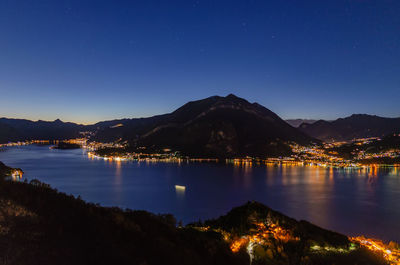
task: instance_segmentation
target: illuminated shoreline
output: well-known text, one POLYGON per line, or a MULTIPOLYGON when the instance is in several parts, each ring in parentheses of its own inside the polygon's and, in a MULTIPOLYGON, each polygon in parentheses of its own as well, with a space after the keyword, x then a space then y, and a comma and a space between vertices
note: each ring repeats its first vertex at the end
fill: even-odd
MULTIPOLYGON (((127 153, 123 155, 103 156, 95 153, 96 151, 106 148, 112 148, 121 149, 126 147, 126 143, 106 143, 92 142, 88 143, 88 139, 84 138, 75 138, 77 139, 55 140, 31 140, 0 144, 0 147, 6 147, 23 146, 36 144, 51 145, 63 142, 80 145, 86 151, 89 158, 94 159, 101 159, 107 161, 136 161, 159 162, 171 162, 175 163, 190 162, 223 162, 227 164, 242 165, 246 166, 255 165, 280 166, 305 166, 327 168, 350 169, 396 168, 400 167, 400 163, 390 164, 363 164, 357 161, 346 160, 332 155, 327 155, 324 148, 343 144, 342 142, 334 143, 326 143, 323 147, 317 146, 312 146, 306 147, 293 144, 291 146, 294 154, 290 157, 274 158, 261 159, 248 157, 244 158, 216 159, 218 158, 194 158, 177 156, 173 153, 127 153)), ((358 139, 357 142, 364 141, 361 143, 367 143, 372 139, 358 139)), ((388 154, 394 154, 389 152, 388 154)))
POLYGON ((242 159, 238 158, 232 159, 199 158, 187 158, 175 157, 162 154, 145 154, 150 157, 144 157, 140 158, 139 156, 144 154, 139 154, 123 156, 101 156, 89 151, 87 154, 88 158, 109 161, 114 161, 118 162, 125 161, 137 161, 160 162, 173 162, 177 163, 188 162, 209 162, 220 163, 233 164, 239 166, 251 166, 255 165, 278 166, 297 166, 316 167, 325 168, 348 169, 360 169, 383 168, 395 168, 400 167, 400 164, 386 165, 388 164, 372 164, 368 165, 354 164, 347 164, 339 165, 335 164, 321 163, 317 161, 301 161, 270 159, 242 159))

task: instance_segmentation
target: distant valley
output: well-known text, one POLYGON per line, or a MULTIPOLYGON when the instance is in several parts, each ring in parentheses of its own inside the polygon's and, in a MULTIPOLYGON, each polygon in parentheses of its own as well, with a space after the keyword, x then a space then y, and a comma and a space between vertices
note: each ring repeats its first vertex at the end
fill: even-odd
POLYGON ((286 119, 285 121, 288 123, 292 126, 296 128, 298 128, 301 124, 305 123, 312 124, 316 122, 318 120, 310 119, 286 119))

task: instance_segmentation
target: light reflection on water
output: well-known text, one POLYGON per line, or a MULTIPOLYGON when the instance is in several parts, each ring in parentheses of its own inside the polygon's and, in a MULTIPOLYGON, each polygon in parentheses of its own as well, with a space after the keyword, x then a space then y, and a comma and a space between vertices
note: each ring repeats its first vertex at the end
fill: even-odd
POLYGON ((179 186, 175 186, 175 188, 176 194, 178 199, 183 200, 185 195, 186 190, 187 189, 179 186))
POLYGON ((304 219, 329 229, 352 235, 362 234, 371 237, 400 241, 400 176, 399 168, 340 169, 283 165, 259 166, 249 163, 228 165, 211 163, 170 163, 111 161, 99 160, 87 157, 82 150, 51 150, 46 147, 25 146, 9 149, 5 152, 0 152, 0 160, 11 166, 23 168, 28 179, 37 178, 64 192, 80 195, 83 199, 107 206, 115 206, 147 210, 157 213, 172 213, 180 220, 187 222, 211 218, 224 214, 232 208, 251 200, 256 200, 297 219, 304 219), (176 190, 175 185, 186 186, 185 190, 176 190))

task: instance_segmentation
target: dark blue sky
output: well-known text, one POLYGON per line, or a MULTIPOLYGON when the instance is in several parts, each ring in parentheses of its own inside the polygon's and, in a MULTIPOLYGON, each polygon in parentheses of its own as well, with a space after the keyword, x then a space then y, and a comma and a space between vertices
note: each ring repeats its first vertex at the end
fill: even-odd
POLYGON ((0 8, 0 116, 53 120, 57 118, 85 123, 114 118, 147 116, 169 112, 188 101, 215 95, 234 93, 251 101, 256 101, 285 118, 322 118, 331 119, 356 113, 367 113, 385 116, 400 116, 400 0, 381 0, 373 1, 364 0, 266 1, 215 1, 153 1, 47 0, 1 0, 0 8))

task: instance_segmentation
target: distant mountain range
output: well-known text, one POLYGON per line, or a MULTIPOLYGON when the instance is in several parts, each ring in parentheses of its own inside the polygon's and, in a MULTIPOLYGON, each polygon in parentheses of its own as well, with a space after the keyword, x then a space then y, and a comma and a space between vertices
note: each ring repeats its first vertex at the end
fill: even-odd
POLYGON ((93 126, 86 126, 68 122, 66 123, 59 120, 51 121, 33 121, 22 119, 14 119, 0 118, 0 143, 4 143, 12 141, 29 140, 37 139, 38 140, 50 140, 65 139, 74 138, 79 136, 79 132, 86 130, 93 126))
POLYGON ((44 140, 59 140, 79 137, 82 131, 92 131, 92 140, 107 142, 119 140, 128 141, 132 147, 143 147, 149 150, 172 149, 194 156, 204 155, 209 156, 270 156, 285 155, 290 153, 290 149, 285 143, 289 141, 304 144, 318 141, 345 140, 364 137, 382 136, 394 133, 400 133, 400 118, 386 118, 375 116, 359 114, 333 121, 295 120, 284 121, 276 114, 264 107, 256 103, 252 103, 231 94, 225 97, 215 96, 200 100, 189 102, 171 113, 145 118, 124 119, 105 121, 90 125, 82 125, 58 120, 52 121, 34 121, 19 119, 0 118, 0 143, 14 141, 35 139, 44 140), (295 128, 301 122, 300 128, 295 128))
POLYGON ((310 136, 325 141, 330 141, 334 140, 338 141, 343 140, 348 140, 356 138, 376 137, 380 137, 395 133, 400 133, 400 118, 386 118, 372 115, 360 114, 356 114, 345 118, 340 118, 334 121, 328 121, 320 120, 312 124, 304 123, 299 126, 299 129, 310 136))
POLYGON ((29 120, 9 119, 4 118, 0 119, 0 125, 1 131, 0 142, 33 139, 64 139, 78 137, 80 131, 93 131, 93 140, 107 142, 118 140, 128 141, 132 147, 139 147, 155 151, 166 149, 176 150, 191 156, 223 157, 240 156, 277 156, 290 154, 291 150, 286 143, 290 141, 302 144, 308 144, 315 140, 299 130, 291 126, 270 110, 256 103, 252 103, 231 94, 225 97, 215 96, 200 100, 187 103, 171 113, 147 118, 124 119, 100 122, 93 125, 86 126, 73 123, 65 123, 59 120, 51 122, 41 121, 34 122, 29 120))

